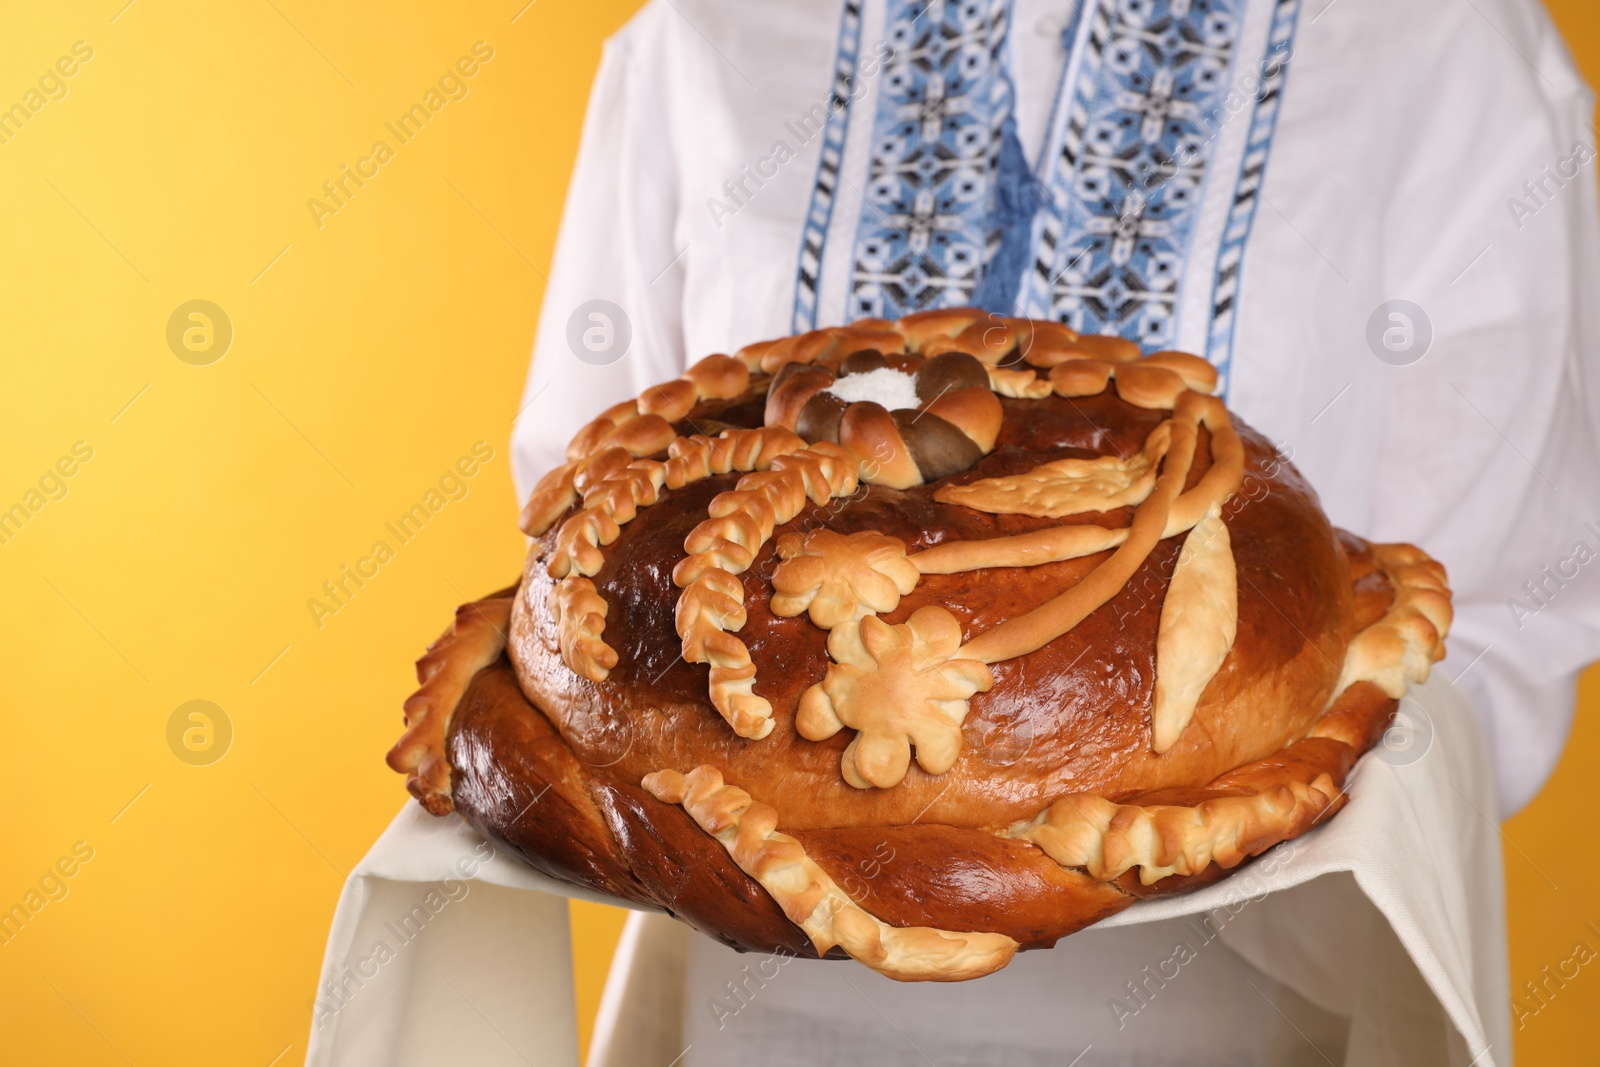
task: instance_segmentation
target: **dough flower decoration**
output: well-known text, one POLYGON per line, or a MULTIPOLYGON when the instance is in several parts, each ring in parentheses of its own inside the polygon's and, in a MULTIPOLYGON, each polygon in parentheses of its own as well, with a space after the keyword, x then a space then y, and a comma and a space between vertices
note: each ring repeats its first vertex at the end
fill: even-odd
POLYGON ((823 529, 804 534, 788 533, 779 538, 775 549, 782 561, 773 574, 771 608, 775 615, 791 617, 808 611, 812 623, 828 631, 856 621, 867 615, 893 612, 902 596, 914 590, 920 571, 906 558, 906 546, 900 539, 872 531, 845 535, 823 529))
POLYGON ((891 788, 904 779, 915 746, 917 763, 930 774, 942 774, 953 765, 962 748, 961 728, 973 694, 989 690, 995 680, 987 665, 961 656, 961 625, 947 609, 931 605, 916 610, 904 624, 892 625, 871 614, 831 632, 828 649, 834 658, 823 681, 809 688, 801 697, 795 720, 797 731, 808 740, 824 740, 847 726, 858 731, 841 758, 842 777, 855 788, 891 788))
POLYGON ((985 366, 974 356, 958 351, 930 357, 865 349, 848 355, 835 365, 822 362, 785 364, 772 379, 765 414, 766 426, 792 429, 808 442, 836 441, 861 464, 862 476, 868 482, 904 489, 968 469, 993 448, 1004 417, 985 366))

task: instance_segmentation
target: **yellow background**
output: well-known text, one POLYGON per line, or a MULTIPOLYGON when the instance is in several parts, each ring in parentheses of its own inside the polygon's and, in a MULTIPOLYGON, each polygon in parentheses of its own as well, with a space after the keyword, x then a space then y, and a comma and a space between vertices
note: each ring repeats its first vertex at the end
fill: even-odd
MULTIPOLYGON (((8 690, 0 710, 8 813, 0 818, 0 908, 9 908, 81 840, 94 854, 0 955, 0 1059, 10 1062, 260 1065, 303 1059, 320 954, 341 881, 402 803, 401 781, 382 765, 412 683, 408 665, 463 599, 508 583, 522 558, 506 446, 598 46, 638 6, 631 0, 336 5, 295 1, 62 0, 8 10, 0 40, 0 106, 18 99, 79 40, 94 54, 0 152, 4 284, 0 286, 0 509, 17 502, 79 440, 94 455, 0 552, 8 690), (305 205, 480 39, 495 50, 468 87, 318 229, 305 205), (336 614, 315 625, 305 602, 356 560, 479 439, 495 448, 464 499, 450 503, 336 614), (182 363, 166 345, 168 316, 191 299, 213 300, 233 322, 232 349, 210 366, 182 363), (235 733, 227 756, 207 767, 182 763, 167 746, 168 718, 195 698, 218 704, 235 733)), ((1600 921, 1599 808, 1590 768, 1600 761, 1600 677, 1590 672, 1573 741, 1550 788, 1505 828, 1515 985, 1568 956, 1587 919, 1600 921)), ((1574 1063, 1600 1010, 1600 978, 1585 971, 1517 1035, 1523 1063, 1574 1063)), ((574 906, 575 971, 585 1039, 621 916, 613 909, 574 906)), ((1553 5, 1592 81, 1600 79, 1600 22, 1587 0, 1553 5)))

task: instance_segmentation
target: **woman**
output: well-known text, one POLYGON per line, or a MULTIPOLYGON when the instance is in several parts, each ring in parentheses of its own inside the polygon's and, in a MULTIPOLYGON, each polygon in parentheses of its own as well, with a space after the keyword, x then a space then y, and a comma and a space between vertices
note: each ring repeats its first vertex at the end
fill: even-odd
MULTIPOLYGON (((653 0, 608 44, 589 109, 514 445, 523 495, 592 412, 677 374, 698 356, 821 325, 966 303, 1203 354, 1220 368, 1229 406, 1273 439, 1319 489, 1333 521, 1377 539, 1419 542, 1450 568, 1457 612, 1445 674, 1472 695, 1493 755, 1502 815, 1531 800, 1556 761, 1571 717, 1574 674, 1600 651, 1600 586, 1587 564, 1600 551, 1599 394, 1600 270, 1590 98, 1543 11, 1531 0, 1387 4, 1374 0, 1020 0, 727 3, 716 0, 653 0)), ((830 1062, 923 1062, 931 1050, 961 1062, 1036 1062, 1057 1062, 1072 1011, 1121 1022, 1087 1062, 1200 1062, 1168 1033, 1137 1035, 1079 976, 1106 966, 1116 975, 1164 948, 1156 928, 1074 938, 1072 966, 1032 953, 1057 1012, 1035 1003, 1026 980, 1007 988, 1004 1033, 933 1018, 919 1041, 895 1030, 868 997, 854 998, 827 965, 786 965, 771 994, 725 999, 743 964, 698 938, 689 941, 685 1040, 704 1034, 684 1063, 785 1062, 778 1051, 823 1032, 852 1034, 830 1062)), ((1206 1040, 1220 1062, 1284 1062, 1260 1033, 1282 1027, 1237 981, 1270 982, 1238 961, 1165 996, 1194 1024, 1237 1019, 1206 1040)), ((1335 1024, 1307 1004, 1286 1009, 1309 1047, 1342 1049, 1335 1024)))

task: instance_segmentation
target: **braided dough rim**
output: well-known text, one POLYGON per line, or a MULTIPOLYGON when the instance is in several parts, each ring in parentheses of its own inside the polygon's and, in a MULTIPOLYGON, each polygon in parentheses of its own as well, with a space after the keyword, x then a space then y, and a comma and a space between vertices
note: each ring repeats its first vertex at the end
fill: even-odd
POLYGON ((1019 943, 1005 934, 940 930, 930 927, 895 927, 884 923, 856 904, 808 854, 798 840, 776 831, 778 814, 771 806, 755 801, 746 790, 724 784, 721 773, 707 764, 683 774, 667 768, 647 776, 641 784, 658 800, 682 806, 701 829, 718 840, 739 867, 762 885, 790 919, 809 936, 820 958, 837 944, 855 959, 890 978, 903 981, 962 981, 992 973, 1011 962, 1019 943))
MULTIPOLYGON (((731 356, 713 353, 694 364, 679 378, 650 387, 636 398, 613 405, 583 427, 566 446, 567 462, 547 473, 536 486, 520 514, 519 526, 534 538, 548 530, 585 491, 584 479, 599 460, 607 473, 620 465, 603 457, 619 453, 635 459, 662 451, 676 438, 669 418, 685 418, 699 401, 736 398, 751 386, 757 372, 773 377, 789 363, 822 364, 841 359, 850 351, 872 347, 887 356, 910 354, 929 360, 954 351, 975 357, 985 369, 994 395, 1038 399, 1055 392, 1068 397, 1096 394, 1114 379, 1123 398, 1143 407, 1172 408, 1185 389, 1210 395, 1218 383, 1217 371, 1205 359, 1188 353, 1167 351, 1141 357, 1139 346, 1120 337, 1083 335, 1057 322, 1000 316, 974 308, 949 308, 914 313, 895 321, 869 319, 748 345, 731 356)), ((895 455, 899 432, 886 433, 886 439, 858 457, 865 463, 885 465, 881 450, 895 455)), ((931 409, 940 398, 922 405, 931 409)))
POLYGON ((637 398, 614 405, 581 429, 567 446, 567 462, 546 474, 535 487, 519 517, 519 527, 530 536, 541 536, 577 500, 579 473, 591 458, 609 448, 623 448, 634 457, 648 456, 666 447, 676 435, 665 415, 682 418, 701 400, 736 398, 749 387, 751 367, 727 355, 713 354, 690 366, 680 378, 647 389, 637 398), (666 426, 666 440, 661 440, 661 426, 666 426))
MULTIPOLYGON (((1196 791, 1225 793, 1190 804, 1134 800, 1118 804, 1097 796, 1063 797, 1034 819, 1007 827, 961 833, 993 835, 1030 844, 1064 868, 1139 898, 1186 891, 1319 824, 1349 800, 1341 785, 1351 766, 1372 745, 1395 711, 1396 699, 1385 689, 1389 668, 1399 662, 1409 683, 1425 681, 1431 663, 1442 658, 1450 608, 1441 566, 1413 546, 1372 544, 1373 564, 1396 589, 1386 614, 1358 633, 1347 654, 1347 681, 1303 739, 1264 760, 1234 768, 1196 791), (1313 752, 1310 768, 1296 768, 1285 755, 1309 747, 1313 752)), ((684 776, 668 768, 646 777, 644 787, 664 803, 681 804, 702 830, 722 843, 732 863, 758 881, 822 954, 837 944, 858 961, 899 980, 964 980, 1003 967, 1020 946, 1006 933, 889 926, 855 902, 797 840, 776 832, 777 813, 723 782, 717 769, 703 766, 684 776)), ((501 614, 510 608, 512 589, 458 609, 456 625, 418 663, 423 686, 407 703, 408 731, 390 755, 391 767, 412 773, 407 786, 435 816, 453 811, 445 743, 453 713, 473 675, 502 657, 501 614)), ((529 702, 528 714, 544 715, 529 702)))
MULTIPOLYGON (((1166 877, 1196 875, 1214 861, 1226 869, 1278 842, 1295 836, 1343 806, 1347 799, 1340 783, 1323 773, 1307 783, 1287 776, 1251 794, 1210 799, 1195 805, 1117 804, 1096 795, 1076 793, 1059 799, 1033 819, 1015 824, 1004 833, 1036 844, 1065 867, 1082 867, 1098 879, 1113 880, 1136 868, 1142 885, 1151 885, 1166 877)), ((1394 598, 1384 615, 1351 638, 1339 686, 1306 737, 1336 741, 1363 753, 1370 742, 1339 713, 1360 697, 1359 683, 1370 685, 1394 702, 1410 685, 1425 682, 1433 664, 1445 656, 1444 638, 1453 615, 1442 566, 1413 545, 1372 543, 1373 563, 1394 588, 1394 598)), ((1242 769, 1236 768, 1211 783, 1224 783, 1242 769)))
POLYGON ((451 795, 451 772, 446 745, 451 719, 474 675, 498 659, 506 646, 506 630, 517 589, 515 585, 482 600, 457 607, 452 628, 433 642, 415 665, 420 687, 402 704, 406 731, 386 755, 386 763, 394 770, 407 775, 407 788, 431 814, 441 816, 455 809, 451 795))

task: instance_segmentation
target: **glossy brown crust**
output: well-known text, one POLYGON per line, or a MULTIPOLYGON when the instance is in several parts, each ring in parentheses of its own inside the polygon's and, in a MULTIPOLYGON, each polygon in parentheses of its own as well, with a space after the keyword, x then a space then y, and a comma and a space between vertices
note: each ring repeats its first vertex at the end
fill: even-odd
MULTIPOLYGON (((717 766, 727 781, 780 808, 786 833, 822 827, 930 822, 973 827, 999 826, 1030 815, 1063 793, 1091 792, 1116 800, 1155 788, 1201 784, 1236 766, 1265 757, 1306 733, 1333 690, 1346 644, 1358 627, 1348 560, 1308 486, 1263 438, 1241 425, 1247 460, 1246 484, 1225 513, 1239 571, 1239 627, 1234 649, 1196 711, 1195 723, 1164 756, 1151 752, 1150 718, 1156 632, 1164 589, 1183 539, 1164 539, 1117 597, 1065 636, 1026 656, 994 665, 994 688, 973 698, 963 730, 968 742, 951 772, 934 777, 915 767, 894 790, 854 790, 836 772, 847 735, 815 743, 799 737, 792 720, 801 692, 824 676, 826 634, 804 618, 778 618, 769 609, 777 539, 770 540, 743 577, 747 622, 738 632, 757 668, 755 692, 771 702, 778 726, 758 744, 734 736, 706 698, 706 667, 683 663, 673 621, 678 596, 670 574, 712 497, 732 487, 734 477, 706 479, 664 496, 644 517, 623 527, 594 581, 611 608, 605 636, 620 660, 599 686, 575 676, 559 658, 556 628, 543 608, 551 583, 535 561, 513 611, 509 645, 524 690, 551 718, 581 760, 608 764, 618 779, 635 782, 663 767, 717 766), (631 746, 617 753, 591 724, 628 722, 631 746)), ((1061 521, 984 514, 933 500, 938 487, 1028 469, 1048 457, 1135 452, 1165 415, 1124 403, 1109 390, 1093 398, 1004 401, 1006 422, 994 452, 962 475, 903 491, 876 485, 802 513, 790 528, 825 526, 842 534, 871 529, 900 538, 912 551, 944 542, 1037 530, 1061 521)), ((925 577, 884 621, 898 624, 923 605, 944 605, 958 616, 966 639, 1049 599, 1105 558, 1099 554, 1060 564, 925 577)), ((1210 452, 1203 434, 1190 485, 1205 473, 1210 452)), ((1125 526, 1128 509, 1078 519, 1125 526)))
POLYGON ((455 714, 449 744, 456 808, 482 835, 511 850, 531 866, 556 880, 673 914, 711 936, 740 948, 756 947, 810 953, 809 942, 755 881, 731 863, 723 849, 678 808, 661 805, 638 787, 606 780, 604 769, 581 766, 547 720, 521 695, 508 659, 503 658, 476 674, 455 714))
POLYGON ((509 846, 535 868, 556 879, 642 904, 654 899, 619 851, 605 815, 592 790, 594 771, 581 765, 549 724, 522 696, 505 656, 475 675, 453 717, 448 750, 454 772, 453 799, 455 806, 482 834, 509 846))
MULTIPOLYGON (((793 716, 800 696, 826 669, 825 633, 804 616, 780 617, 769 610, 778 536, 771 537, 742 578, 747 621, 738 631, 757 669, 755 693, 771 702, 776 726, 762 741, 737 738, 707 700, 706 666, 684 663, 673 619, 680 593, 671 575, 712 498, 733 488, 739 474, 715 475, 664 493, 608 545, 593 582, 609 607, 604 635, 618 659, 603 684, 580 679, 561 661, 557 629, 545 607, 553 584, 545 564, 556 543, 556 523, 537 542, 511 610, 507 653, 472 677, 448 725, 454 807, 476 827, 555 878, 670 913, 739 949, 816 954, 802 929, 691 815, 639 787, 652 772, 708 765, 778 813, 780 828, 861 907, 889 926, 992 932, 1041 948, 1140 899, 1208 884, 1267 847, 1313 828, 1345 802, 1339 784, 1388 723, 1397 702, 1361 681, 1329 705, 1351 637, 1383 616, 1395 594, 1364 541, 1329 527, 1313 492, 1265 439, 1240 425, 1246 460, 1245 484, 1223 510, 1238 571, 1238 635, 1178 744, 1161 756, 1150 751, 1154 650, 1162 601, 1183 537, 1164 539, 1115 598, 1067 634, 1030 654, 993 665, 995 685, 972 698, 961 755, 951 770, 935 777, 916 767, 893 789, 852 789, 837 770, 849 730, 820 743, 798 737, 793 716), (1196 873, 1142 883, 1135 869, 1108 881, 1058 862, 1016 830, 1062 798, 1085 794, 1130 807, 1194 806, 1218 799, 1287 796, 1292 786, 1302 801, 1279 818, 1245 822, 1248 838, 1196 873)), ((1095 395, 1000 400, 1005 419, 992 452, 958 474, 903 490, 878 485, 806 510, 779 530, 873 531, 900 538, 912 552, 951 541, 1031 532, 1063 521, 981 513, 933 499, 941 487, 1024 471, 1048 459, 1136 453, 1167 412, 1123 399, 1103 382, 1095 395)), ((1035 607, 1078 580, 1108 553, 1063 563, 924 577, 883 620, 899 624, 923 605, 953 611, 966 639, 1035 607)), ((701 400, 675 432, 761 426, 768 405, 766 376, 751 376, 742 392, 701 400)), ((649 413, 595 431, 616 441, 618 469, 661 433, 652 423, 617 434, 649 413)), ((738 357, 779 371, 794 354, 773 347, 738 357)), ((1128 508, 1064 520, 1122 527, 1128 508)), ((1202 430, 1189 486, 1210 467, 1209 436, 1202 430)), ((645 403, 660 410, 688 393, 675 385, 645 403)), ((1178 360, 1164 374, 1196 373, 1178 360)))
MULTIPOLYGON (((455 805, 479 832, 558 880, 671 914, 738 950, 816 955, 809 942, 766 892, 677 806, 662 804, 637 787, 615 780, 609 767, 582 767, 544 716, 520 693, 507 658, 477 673, 453 719, 449 752, 456 770, 455 805)), ((794 834, 808 853, 858 904, 889 925, 989 931, 1010 936, 1024 949, 1043 948, 1142 899, 1192 890, 1224 877, 1230 869, 1214 864, 1198 874, 1142 885, 1133 872, 1108 883, 1057 864, 1041 850, 986 830, 914 822, 909 825, 805 830, 794 834)), ((1127 799, 1130 804, 1189 805, 1331 775, 1339 783, 1390 722, 1397 703, 1369 684, 1354 685, 1319 724, 1319 732, 1346 732, 1360 747, 1327 737, 1307 738, 1262 761, 1236 769, 1200 787, 1151 791, 1127 799)), ((1342 800, 1244 848, 1251 855, 1307 831, 1342 807, 1342 800)))
POLYGON ((1099 882, 1078 871, 1062 868, 1036 848, 988 833, 943 826, 921 824, 884 829, 864 827, 806 831, 795 835, 810 855, 863 908, 892 925, 990 931, 1009 935, 1024 949, 1048 947, 1061 937, 1123 909, 1135 898, 1113 883, 1099 882))

